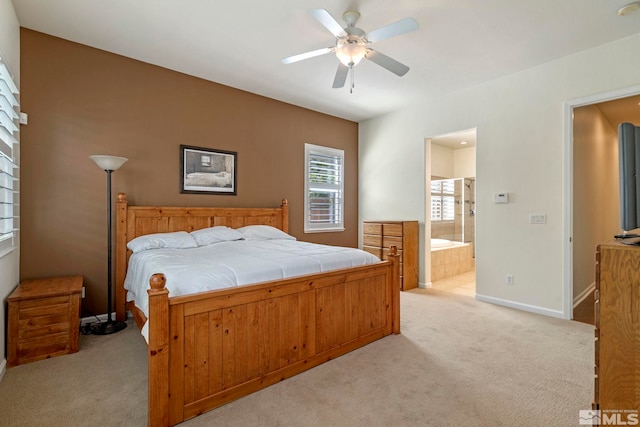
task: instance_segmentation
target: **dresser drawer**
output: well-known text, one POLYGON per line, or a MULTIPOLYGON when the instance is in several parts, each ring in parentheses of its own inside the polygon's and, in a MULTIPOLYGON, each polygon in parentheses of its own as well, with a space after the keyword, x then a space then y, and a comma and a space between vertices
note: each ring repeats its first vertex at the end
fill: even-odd
POLYGON ((363 250, 376 256, 381 259, 382 259, 382 249, 379 247, 363 246, 363 250))
POLYGON ((390 246, 395 245, 399 250, 403 249, 403 238, 401 237, 388 236, 384 235, 382 239, 382 245, 383 247, 388 249, 390 246))
MULTIPOLYGON (((387 261, 390 250, 388 249, 390 248, 384 248, 383 246, 382 251, 382 259, 387 261)), ((398 250, 397 254, 399 255, 399 261, 401 266, 402 267, 403 257, 403 252, 402 250, 398 250)), ((401 273, 402 275, 402 269, 401 267, 401 273)))
POLYGON ((378 235, 374 235, 364 234, 363 237, 363 245, 366 246, 380 247, 383 246, 382 241, 383 241, 382 236, 378 235))
POLYGON ((378 223, 364 223, 363 226, 363 233, 366 234, 382 234, 382 224, 378 223))
POLYGON ((403 235, 403 224, 401 223, 394 223, 390 224, 384 224, 383 227, 382 234, 385 236, 395 236, 402 237, 403 235))
POLYGON ((363 221, 363 230, 362 241, 364 250, 377 256, 383 260, 387 260, 391 245, 398 249, 399 260, 400 280, 401 290, 407 290, 417 287, 418 283, 418 265, 419 261, 418 252, 418 221, 380 220, 363 221))

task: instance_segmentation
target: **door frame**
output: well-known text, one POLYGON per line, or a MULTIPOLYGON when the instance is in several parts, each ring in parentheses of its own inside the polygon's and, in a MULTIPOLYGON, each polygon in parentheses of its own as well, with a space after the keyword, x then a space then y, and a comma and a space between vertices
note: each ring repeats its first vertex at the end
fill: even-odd
MULTIPOLYGON (((425 274, 425 279, 424 288, 432 288, 431 271, 431 206, 430 201, 431 192, 432 160, 432 140, 441 137, 467 132, 473 130, 475 134, 475 139, 476 155, 474 159, 475 177, 476 187, 475 189, 477 194, 477 173, 478 167, 477 158, 478 136, 478 125, 466 129, 458 130, 424 138, 424 142, 425 188, 424 192, 425 196, 424 204, 425 214, 424 221, 425 225, 424 240, 424 253, 423 258, 425 274)), ((477 235, 476 231, 477 227, 474 226, 473 247, 474 258, 476 258, 477 252, 477 235)), ((477 225, 477 213, 473 218, 477 225)), ((474 274, 477 266, 474 263, 474 274)))
POLYGON ((640 85, 596 94, 563 102, 564 145, 563 212, 564 210, 563 230, 563 318, 569 320, 573 319, 573 212, 573 185, 574 179, 573 172, 573 109, 602 102, 623 98, 640 94, 640 85))

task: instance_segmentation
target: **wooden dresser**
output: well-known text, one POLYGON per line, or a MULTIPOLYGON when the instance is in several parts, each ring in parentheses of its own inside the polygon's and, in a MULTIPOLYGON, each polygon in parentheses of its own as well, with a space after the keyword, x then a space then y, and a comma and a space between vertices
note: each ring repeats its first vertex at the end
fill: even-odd
POLYGON ((8 367, 66 354, 77 352, 79 348, 79 323, 81 296, 83 281, 82 276, 66 276, 23 281, 7 299, 8 305, 8 367))
POLYGON ((625 245, 615 241, 597 245, 596 254, 595 328, 595 381, 593 409, 599 409, 603 424, 608 424, 605 418, 625 421, 629 410, 640 411, 640 247, 625 245))
POLYGON ((418 287, 418 221, 364 221, 363 226, 363 250, 373 254, 384 260, 387 258, 390 246, 393 245, 397 246, 400 257, 400 280, 401 290, 406 290, 418 287))

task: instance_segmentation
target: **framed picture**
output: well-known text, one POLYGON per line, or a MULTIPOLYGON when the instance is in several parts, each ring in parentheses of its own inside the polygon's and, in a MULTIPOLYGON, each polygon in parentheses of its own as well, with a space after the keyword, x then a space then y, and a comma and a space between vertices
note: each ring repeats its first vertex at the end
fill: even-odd
POLYGON ((228 151, 218 150, 207 148, 180 145, 180 192, 183 193, 236 195, 237 191, 236 181, 237 175, 237 153, 228 151))

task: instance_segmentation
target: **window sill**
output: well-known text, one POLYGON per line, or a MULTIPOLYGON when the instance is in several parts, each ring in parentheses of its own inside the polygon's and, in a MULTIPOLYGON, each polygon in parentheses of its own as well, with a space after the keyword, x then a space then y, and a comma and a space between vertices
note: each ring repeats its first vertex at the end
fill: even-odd
POLYGON ((7 256, 14 251, 18 249, 17 245, 13 247, 2 250, 0 250, 0 259, 5 258, 3 257, 7 256))
POLYGON ((325 229, 305 229, 304 232, 306 234, 316 233, 333 232, 341 232, 345 231, 345 228, 327 228, 325 229))

